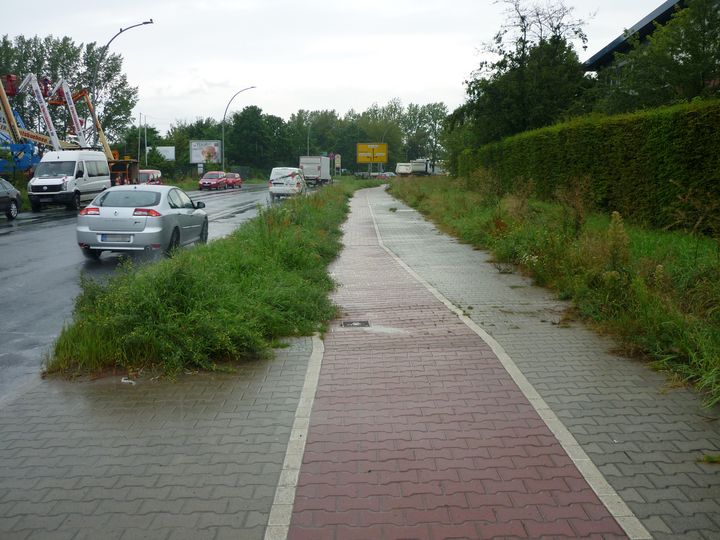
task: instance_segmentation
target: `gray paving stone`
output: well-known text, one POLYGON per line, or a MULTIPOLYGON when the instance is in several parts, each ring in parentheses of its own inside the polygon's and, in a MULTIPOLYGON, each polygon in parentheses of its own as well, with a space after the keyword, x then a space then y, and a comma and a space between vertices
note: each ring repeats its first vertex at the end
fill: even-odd
POLYGON ((140 381, 134 386, 121 385, 118 378, 87 382, 47 380, 0 408, 0 534, 0 538, 111 538, 262 538, 284 457, 312 346, 310 338, 291 340, 289 348, 279 349, 273 359, 256 361, 232 374, 211 374, 182 377, 175 381, 140 381), (265 488, 260 497, 253 497, 258 488, 265 488), (246 511, 236 509, 245 500, 246 511), (245 526, 250 511, 254 518, 245 526))
POLYGON ((705 538, 710 530, 719 539, 720 525, 712 520, 715 506, 707 501, 720 502, 720 475, 717 468, 699 470, 692 465, 704 452, 717 453, 720 448, 720 423, 706 420, 720 417, 720 407, 705 409, 694 391, 684 388, 669 388, 663 375, 653 371, 641 362, 620 357, 608 352, 617 348, 613 340, 593 333, 576 321, 564 329, 549 322, 558 320, 569 304, 557 300, 552 292, 532 285, 530 281, 517 273, 501 274, 492 263, 490 255, 449 239, 418 214, 410 211, 390 212, 390 207, 409 211, 407 206, 380 190, 363 191, 372 206, 384 244, 454 304, 465 308, 468 315, 500 343, 524 374, 593 460, 607 475, 607 480, 626 500, 632 510, 643 515, 642 523, 656 535, 677 538, 681 528, 683 538, 705 538), (677 503, 688 509, 698 505, 692 519, 686 519, 671 529, 675 516, 663 516, 662 512, 677 508, 677 503))

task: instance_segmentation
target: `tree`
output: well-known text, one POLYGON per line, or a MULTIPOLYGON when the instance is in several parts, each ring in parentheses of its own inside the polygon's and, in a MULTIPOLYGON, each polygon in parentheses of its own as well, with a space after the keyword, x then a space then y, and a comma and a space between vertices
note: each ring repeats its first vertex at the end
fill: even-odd
POLYGON ((456 114, 472 120, 471 124, 476 131, 479 143, 484 144, 519 132, 544 126, 557 121, 579 96, 588 84, 581 64, 569 40, 575 38, 586 41, 582 27, 583 21, 572 17, 572 9, 559 2, 528 6, 521 0, 505 0, 507 20, 492 42, 486 48, 486 53, 494 55, 495 59, 484 61, 466 84, 467 102, 456 114))
MULTIPOLYGON (((93 74, 97 71, 96 97, 94 104, 107 138, 112 141, 119 141, 127 127, 132 123, 132 110, 137 102, 137 88, 129 86, 126 76, 122 71, 122 57, 115 54, 106 55, 99 65, 100 50, 95 43, 77 45, 69 37, 57 38, 50 36, 44 38, 17 36, 12 40, 5 34, 0 42, 0 73, 17 75, 21 79, 31 73, 39 77, 47 77, 54 83, 61 78, 65 79, 72 91, 93 87, 93 74)), ((40 118, 37 105, 26 92, 13 98, 13 107, 21 116, 29 129, 44 132, 45 127, 40 118)), ((59 107, 51 112, 60 136, 66 137, 70 129, 69 113, 63 108, 59 107)), ((79 115, 89 119, 89 112, 80 101, 77 105, 79 115)))
POLYGON ((648 37, 647 43, 641 43, 637 38, 632 41, 633 49, 626 54, 616 54, 615 63, 600 74, 603 96, 598 108, 609 113, 623 112, 697 98, 720 96, 720 4, 716 0, 688 0, 686 8, 676 11, 669 22, 663 26, 657 25, 654 33, 648 37))

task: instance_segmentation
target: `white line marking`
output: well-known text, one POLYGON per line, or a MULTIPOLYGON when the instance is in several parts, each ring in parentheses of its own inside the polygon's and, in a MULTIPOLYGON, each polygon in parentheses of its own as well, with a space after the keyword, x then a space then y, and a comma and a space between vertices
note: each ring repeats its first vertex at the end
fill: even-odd
POLYGON ((634 540, 645 540, 652 539, 651 535, 613 488, 609 484, 575 439, 519 369, 512 359, 498 342, 453 304, 433 286, 426 281, 384 244, 370 200, 366 195, 366 200, 369 208, 379 245, 403 268, 439 300, 485 342, 489 345, 503 366, 542 419, 553 433, 561 445, 603 504, 629 537, 634 540))
POLYGON ((264 540, 286 540, 289 530, 294 502, 295 494, 309 428, 309 422, 320 373, 324 351, 324 344, 317 334, 312 337, 313 349, 308 363, 304 385, 299 401, 284 461, 265 533, 264 540))

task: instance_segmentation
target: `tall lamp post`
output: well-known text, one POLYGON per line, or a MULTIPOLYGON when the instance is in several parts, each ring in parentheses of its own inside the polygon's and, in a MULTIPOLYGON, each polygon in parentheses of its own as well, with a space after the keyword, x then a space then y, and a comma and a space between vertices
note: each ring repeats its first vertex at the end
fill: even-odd
MULTIPOLYGON (((154 23, 153 18, 121 29, 103 46, 101 53, 96 64, 90 81, 92 85, 91 90, 92 101, 94 106, 97 106, 96 93, 96 81, 99 68, 100 65, 104 59, 110 44, 121 34, 133 28, 154 23)), ((96 141, 97 139, 97 132, 96 134, 96 141)))
POLYGON ((221 150, 222 158, 222 170, 225 171, 225 120, 228 109, 230 105, 236 96, 245 91, 256 88, 255 86, 251 86, 242 89, 235 93, 230 99, 227 105, 223 115, 222 124, 222 146, 221 150))

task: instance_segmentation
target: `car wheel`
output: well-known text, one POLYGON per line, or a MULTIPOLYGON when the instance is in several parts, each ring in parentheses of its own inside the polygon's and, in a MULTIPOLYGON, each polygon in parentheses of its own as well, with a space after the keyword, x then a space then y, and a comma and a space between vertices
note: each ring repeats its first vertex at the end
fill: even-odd
POLYGON ((73 196, 72 201, 71 203, 67 205, 67 209, 70 210, 75 211, 79 211, 81 207, 80 194, 79 192, 75 192, 73 196))
POLYGON ((174 229, 167 247, 165 250, 165 254, 168 256, 171 256, 174 250, 178 248, 180 241, 180 236, 178 228, 174 229))
POLYGON ((10 201, 10 205, 6 211, 6 215, 8 220, 12 220, 16 218, 18 214, 19 211, 17 201, 13 199, 13 200, 10 201))
POLYGON ((82 252, 84 256, 88 259, 93 260, 99 260, 99 259, 101 255, 101 251, 99 250, 95 250, 88 248, 82 248, 82 252))
POLYGON ((199 243, 204 244, 206 244, 208 240, 208 222, 206 219, 203 223, 201 230, 199 239, 199 243))
POLYGON ((276 195, 272 193, 270 193, 270 199, 271 203, 274 203, 276 200, 276 195))

